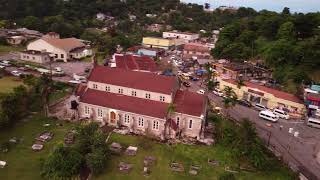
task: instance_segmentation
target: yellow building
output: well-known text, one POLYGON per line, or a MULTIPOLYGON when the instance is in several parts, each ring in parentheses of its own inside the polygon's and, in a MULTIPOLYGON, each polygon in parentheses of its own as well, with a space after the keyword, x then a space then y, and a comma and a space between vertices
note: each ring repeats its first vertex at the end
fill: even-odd
POLYGON ((295 95, 274 89, 264 86, 249 82, 245 82, 244 85, 239 88, 238 89, 238 84, 235 80, 229 79, 221 79, 220 82, 219 87, 222 91, 225 87, 230 87, 234 90, 238 97, 238 99, 244 99, 249 101, 253 104, 258 103, 272 109, 274 108, 287 109, 290 113, 291 115, 295 115, 299 116, 303 114, 305 111, 305 106, 303 102, 297 97, 295 95))
POLYGON ((169 39, 154 37, 144 37, 142 42, 143 46, 153 48, 174 49, 172 48, 176 48, 174 47, 181 45, 184 43, 179 39, 169 39))

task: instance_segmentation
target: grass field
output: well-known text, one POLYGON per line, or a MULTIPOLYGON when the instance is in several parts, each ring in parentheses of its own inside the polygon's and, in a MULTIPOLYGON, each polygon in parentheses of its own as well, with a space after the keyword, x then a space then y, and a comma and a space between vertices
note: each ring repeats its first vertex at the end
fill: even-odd
POLYGON ((20 51, 24 49, 24 47, 19 47, 21 46, 17 47, 4 45, 0 45, 0 55, 8 53, 14 51, 20 51))
POLYGON ((23 84, 23 83, 19 78, 11 76, 7 76, 7 77, 0 78, 0 93, 4 93, 11 92, 13 89, 14 88, 18 86, 23 84))
MULTIPOLYGON (((131 157, 124 155, 112 155, 104 174, 92 178, 100 180, 104 179, 123 180, 130 179, 134 180, 147 179, 157 180, 164 179, 180 180, 203 179, 217 179, 220 174, 224 172, 224 165, 233 166, 234 162, 230 160, 230 154, 223 146, 193 146, 180 144, 175 146, 171 146, 164 144, 160 144, 140 136, 125 136, 113 134, 109 142, 115 141, 120 143, 125 146, 133 145, 139 147, 137 156, 131 157), (150 176, 145 178, 142 174, 143 168, 143 158, 147 155, 151 155, 157 158, 156 164, 152 167, 150 176), (128 174, 123 174, 118 171, 117 166, 120 161, 128 162, 133 164, 133 170, 128 174), (177 173, 171 171, 169 165, 172 160, 184 164, 185 172, 177 173), (198 176, 192 176, 188 174, 189 166, 193 164, 201 165, 202 167, 198 176), (207 164, 207 158, 215 159, 220 161, 220 165, 216 167, 212 167, 207 164)), ((0 160, 4 160, 8 163, 6 167, 0 170, 0 179, 19 180, 17 179, 32 180, 41 179, 40 172, 40 166, 41 158, 46 158, 48 154, 52 151, 56 144, 63 142, 63 138, 66 132, 72 128, 74 124, 59 121, 63 126, 56 125, 58 121, 47 119, 37 115, 26 122, 22 122, 16 125, 16 127, 0 132, 0 143, 7 142, 10 138, 15 137, 23 140, 16 145, 13 145, 8 153, 0 153, 0 160), (50 131, 54 133, 54 139, 45 144, 44 150, 37 152, 32 152, 31 147, 34 142, 34 138, 43 131, 50 131), (51 126, 47 127, 42 126, 48 122, 51 126)), ((265 172, 250 172, 242 171, 236 174, 237 179, 270 180, 268 179, 279 180, 292 179, 289 171, 284 167, 274 167, 274 170, 265 172)))
MULTIPOLYGON (((172 146, 157 143, 143 137, 133 136, 125 136, 113 134, 108 142, 119 142, 123 145, 127 146, 131 145, 139 147, 137 156, 131 157, 125 155, 115 156, 113 155, 109 164, 103 175, 93 178, 98 180, 107 179, 121 180, 132 179, 151 179, 155 180, 170 179, 174 180, 209 179, 218 179, 219 175, 225 172, 224 167, 225 165, 230 167, 235 166, 235 162, 231 161, 229 151, 220 145, 212 146, 200 146, 177 144, 179 145, 172 146), (151 173, 149 177, 143 176, 143 161, 144 157, 149 155, 155 156, 157 158, 157 162, 151 169, 151 173), (128 174, 120 173, 117 167, 121 161, 133 164, 133 170, 128 174), (178 162, 184 165, 185 172, 180 173, 172 172, 168 165, 173 161, 178 162), (189 168, 191 164, 203 166, 198 176, 194 176, 188 175, 189 168), (220 161, 220 165, 216 167, 209 166, 207 162, 208 158, 215 159, 220 161)), ((241 171, 235 174, 237 179, 267 180, 274 179, 272 180, 292 179, 292 175, 288 169, 280 165, 278 167, 274 167, 272 171, 258 172, 257 171, 253 172, 241 171)))
POLYGON ((36 116, 30 119, 26 122, 22 122, 18 123, 15 127, 0 132, 0 143, 7 142, 11 138, 15 137, 21 139, 21 142, 16 145, 13 145, 7 153, 0 152, 0 160, 7 161, 7 166, 0 170, 0 179, 7 180, 5 179, 16 180, 33 180, 42 179, 40 176, 40 158, 46 158, 50 151, 52 151, 54 147, 57 143, 63 142, 63 138, 65 134, 68 130, 72 128, 73 124, 69 123, 62 122, 63 126, 56 125, 57 121, 51 119, 43 118, 37 114, 36 116), (37 152, 32 151, 31 147, 35 140, 33 139, 39 134, 44 131, 49 131, 54 133, 54 138, 49 142, 44 144, 44 150, 37 152), (51 126, 47 127, 42 126, 48 122, 51 126))

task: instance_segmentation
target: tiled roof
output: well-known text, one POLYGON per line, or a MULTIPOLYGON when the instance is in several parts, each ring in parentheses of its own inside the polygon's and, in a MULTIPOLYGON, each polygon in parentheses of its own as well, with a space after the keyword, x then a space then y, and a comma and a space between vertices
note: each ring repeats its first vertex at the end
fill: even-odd
POLYGON ((209 54, 210 50, 207 46, 197 43, 189 43, 184 45, 184 50, 189 51, 204 52, 208 52, 209 54))
POLYGON ((116 55, 114 56, 115 58, 117 68, 123 68, 121 69, 131 70, 146 71, 153 72, 157 71, 157 67, 155 61, 149 57, 147 56, 128 55, 124 55, 120 54, 121 55, 116 55))
POLYGON ((102 66, 95 66, 88 78, 89 81, 97 82, 125 87, 154 92, 156 92, 170 95, 173 91, 177 85, 177 79, 174 77, 170 77, 154 74, 156 73, 142 72, 126 70, 119 68, 113 68, 102 66))
POLYGON ((79 40, 75 38, 58 39, 56 38, 46 38, 44 37, 41 39, 54 46, 58 48, 66 51, 70 51, 76 48, 84 47, 86 45, 79 40))
POLYGON ((87 90, 80 98, 80 102, 115 109, 133 113, 159 118, 165 118, 167 114, 167 110, 168 104, 162 102, 150 100, 129 96, 117 94, 101 91, 91 89, 87 89, 87 90))
POLYGON ((206 97, 203 95, 198 94, 193 92, 187 91, 178 90, 176 93, 174 101, 175 108, 175 112, 180 113, 186 114, 199 117, 204 113, 204 109, 206 104, 206 97))
MULTIPOLYGON (((264 86, 249 82, 244 82, 245 86, 250 87, 248 88, 256 89, 260 91, 272 94, 276 97, 280 99, 282 99, 298 103, 303 103, 299 98, 292 94, 278 90, 264 86)), ((233 84, 237 84, 236 80, 226 79, 222 81, 225 81, 233 84)))

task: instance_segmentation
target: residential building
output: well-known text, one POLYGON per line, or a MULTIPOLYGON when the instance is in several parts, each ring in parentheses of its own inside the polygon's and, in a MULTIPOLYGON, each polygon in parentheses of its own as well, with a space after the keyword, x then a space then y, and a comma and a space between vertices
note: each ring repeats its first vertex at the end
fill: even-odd
POLYGON ((82 88, 76 93, 79 97, 79 115, 81 118, 94 120, 104 125, 119 127, 126 127, 132 132, 139 134, 143 134, 160 138, 175 138, 178 136, 185 136, 199 138, 203 137, 206 115, 207 100, 205 96, 187 91, 179 90, 179 85, 178 80, 174 77, 170 77, 144 72, 130 71, 118 68, 112 68, 101 66, 95 66, 88 78, 87 88, 82 88), (175 111, 171 113, 168 112, 168 108, 172 103, 175 107, 175 111))
POLYGON ((218 78, 220 90, 224 90, 225 87, 231 87, 237 95, 239 99, 244 99, 249 101, 254 104, 257 103, 261 104, 269 108, 279 108, 288 111, 292 117, 301 117, 305 112, 305 106, 299 98, 292 94, 260 85, 250 82, 245 81, 243 86, 239 86, 236 80, 230 79, 222 79, 218 78))
POLYGON ((21 44, 27 40, 28 39, 23 36, 11 36, 6 38, 8 44, 9 43, 11 45, 16 45, 16 46, 21 44))
POLYGON ((269 70, 263 67, 249 63, 231 63, 227 61, 225 61, 221 63, 214 63, 212 64, 212 68, 214 69, 218 76, 219 76, 223 79, 232 79, 236 80, 240 79, 244 80, 257 79, 271 78, 273 73, 269 70))
POLYGON ((198 39, 199 39, 200 35, 195 33, 183 32, 173 31, 169 31, 171 32, 163 32, 163 38, 174 38, 181 39, 185 40, 186 43, 194 41, 198 39))
POLYGON ((203 44, 199 43, 188 43, 184 45, 183 50, 183 57, 186 58, 196 57, 197 58, 210 58, 210 48, 203 44))
POLYGON ((144 37, 143 40, 142 45, 146 47, 153 48, 160 48, 168 50, 169 49, 175 49, 175 48, 184 44, 184 41, 180 39, 169 39, 154 37, 144 37))
POLYGON ((58 33, 54 32, 48 32, 47 34, 42 37, 45 38, 51 38, 60 39, 60 35, 58 33))
POLYGON ((150 72, 157 72, 158 70, 157 66, 154 60, 147 56, 143 56, 130 54, 114 54, 111 63, 110 62, 111 67, 121 68, 121 69, 137 71, 150 72))
POLYGON ((50 62, 50 53, 46 52, 37 51, 31 50, 26 50, 21 52, 20 53, 20 60, 27 61, 35 63, 44 64, 50 62))
POLYGON ((80 59, 92 55, 92 49, 88 46, 81 42, 81 40, 74 38, 68 38, 64 39, 54 38, 43 37, 43 38, 36 40, 32 42, 27 45, 27 50, 31 50, 44 52, 48 52, 54 54, 54 60, 60 60, 66 62, 69 60, 80 59))

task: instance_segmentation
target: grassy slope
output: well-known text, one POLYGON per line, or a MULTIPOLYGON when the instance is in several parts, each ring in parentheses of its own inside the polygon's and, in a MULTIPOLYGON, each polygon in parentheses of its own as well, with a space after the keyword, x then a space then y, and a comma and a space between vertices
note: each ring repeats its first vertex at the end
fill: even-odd
POLYGON ((57 121, 50 120, 37 116, 26 122, 20 122, 13 128, 0 132, 0 142, 2 143, 7 141, 13 137, 22 138, 23 140, 20 144, 14 145, 8 153, 0 153, 0 160, 7 161, 7 165, 4 169, 0 169, 0 179, 9 179, 16 180, 14 179, 34 180, 41 179, 40 174, 40 158, 46 158, 48 154, 54 147, 58 142, 63 142, 63 138, 68 129, 71 129, 72 124, 68 124, 61 122, 64 126, 56 126, 57 121), (54 133, 54 137, 49 143, 45 143, 44 150, 37 152, 32 151, 31 147, 34 142, 34 138, 43 131, 51 131, 54 133), (49 127, 45 127, 42 125, 47 123, 52 125, 49 127))
POLYGON ((19 47, 21 46, 17 47, 11 46, 0 45, 0 55, 1 55, 14 51, 20 51, 24 49, 24 47, 19 47))
POLYGON ((16 77, 8 76, 9 77, 4 77, 0 79, 0 93, 5 93, 10 92, 14 89, 13 88, 23 84, 21 80, 20 79, 16 77))
MULTIPOLYGON (((109 164, 106 170, 106 173, 94 179, 115 179, 113 180, 122 179, 153 179, 157 180, 168 179, 180 180, 197 179, 217 179, 220 174, 224 172, 224 165, 232 166, 235 165, 230 158, 230 153, 223 147, 218 145, 213 147, 209 146, 193 146, 180 144, 175 146, 170 146, 163 144, 159 144, 150 140, 148 140, 143 137, 123 136, 115 134, 111 136, 110 143, 114 141, 122 144, 126 146, 133 145, 139 147, 137 156, 133 157, 129 157, 125 155, 117 156, 112 156, 112 160, 109 164), (150 176, 145 178, 142 174, 143 168, 143 158, 148 155, 151 155, 157 157, 157 161, 156 165, 152 167, 150 176), (134 165, 133 170, 128 175, 120 173, 117 168, 120 161, 131 163, 134 165), (185 169, 185 173, 175 173, 170 170, 169 165, 173 161, 183 163, 185 169), (201 165, 202 167, 199 176, 192 176, 188 174, 189 168, 191 164, 201 165), (208 158, 220 160, 221 165, 217 167, 212 167, 207 164, 208 158)), ((283 167, 278 167, 275 171, 269 172, 241 172, 236 175, 237 179, 256 179, 260 180, 279 179, 290 179, 288 170, 283 167)))

